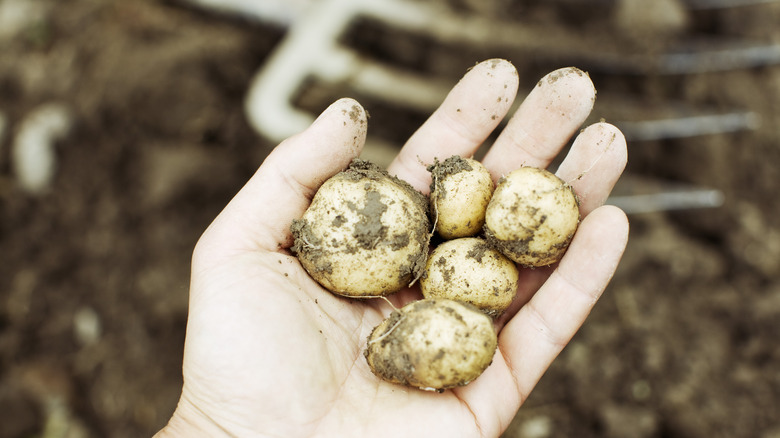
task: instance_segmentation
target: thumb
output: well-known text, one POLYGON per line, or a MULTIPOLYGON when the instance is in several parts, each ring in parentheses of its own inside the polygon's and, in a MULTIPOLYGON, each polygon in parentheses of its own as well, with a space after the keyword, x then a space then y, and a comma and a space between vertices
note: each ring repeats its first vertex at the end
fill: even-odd
POLYGON ((353 99, 343 98, 329 106, 308 129, 284 141, 275 148, 252 177, 230 202, 201 237, 198 247, 207 246, 211 255, 261 250, 273 251, 290 246, 292 238, 289 229, 292 220, 301 216, 319 187, 325 180, 347 167, 351 160, 359 155, 365 142, 367 123, 367 114, 360 104, 353 99))

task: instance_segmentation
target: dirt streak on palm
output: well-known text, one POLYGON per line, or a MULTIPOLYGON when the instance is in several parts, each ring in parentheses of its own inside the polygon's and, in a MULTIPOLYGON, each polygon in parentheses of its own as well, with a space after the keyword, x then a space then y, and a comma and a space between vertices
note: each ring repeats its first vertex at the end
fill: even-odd
MULTIPOLYGON (((504 430, 545 370, 581 325, 615 271, 626 242, 628 226, 624 213, 613 207, 601 207, 626 164, 625 140, 618 130, 607 123, 597 123, 580 132, 556 174, 571 184, 580 198, 583 220, 563 260, 554 267, 521 271, 519 294, 509 311, 498 320, 499 348, 490 367, 471 384, 438 394, 386 383, 372 374, 362 354, 370 331, 393 310, 385 300, 354 300, 334 296, 313 281, 287 249, 292 245, 289 224, 303 213, 320 184, 359 154, 366 137, 366 113, 353 99, 341 99, 327 109, 309 129, 279 145, 199 240, 193 256, 190 306, 184 362, 184 387, 178 409, 160 436, 225 436, 343 437, 356 436, 496 437, 504 430)), ((471 156, 505 117, 517 93, 518 81, 513 65, 500 59, 480 63, 466 74, 431 118, 412 136, 388 170, 426 194, 431 180, 425 164, 454 155, 471 156)), ((495 179, 522 165, 546 167, 582 125, 594 104, 595 92, 588 76, 576 69, 561 69, 541 80, 509 121, 483 160, 495 179)), ((421 296, 417 287, 394 294, 390 300, 398 307, 421 296)))

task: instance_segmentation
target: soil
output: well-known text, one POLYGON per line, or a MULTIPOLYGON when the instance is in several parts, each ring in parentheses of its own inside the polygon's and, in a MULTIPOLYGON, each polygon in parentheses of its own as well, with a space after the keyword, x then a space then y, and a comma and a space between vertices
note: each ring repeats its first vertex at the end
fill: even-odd
MULTIPOLYGON (((134 0, 2 0, 0 9, 25 3, 29 19, 21 29, 0 28, 0 302, 0 437, 148 437, 166 423, 179 397, 191 250, 202 232, 275 145, 250 129, 242 108, 249 81, 286 34, 282 27, 203 12, 172 1, 134 0), (56 146, 56 173, 49 191, 34 195, 23 191, 12 168, 11 147, 16 129, 37 109, 52 102, 68 108, 74 125, 56 146)), ((685 21, 653 12, 654 22, 640 27, 629 21, 643 14, 611 12, 610 2, 496 0, 490 2, 450 1, 459 8, 525 23, 545 34, 539 40, 572 43, 566 57, 508 47, 452 47, 422 35, 400 33, 366 19, 354 25, 342 41, 369 57, 452 84, 470 66, 483 59, 506 56, 519 68, 522 94, 549 70, 574 64, 588 72, 600 93, 592 119, 644 118, 669 110, 668 101, 718 109, 748 109, 760 117, 762 124, 752 131, 630 143, 627 175, 721 190, 726 200, 723 207, 632 215, 629 247, 613 281, 585 325, 552 366, 504 435, 508 437, 780 437, 780 348, 780 203, 776 202, 780 168, 780 66, 684 75, 608 71, 603 65, 575 61, 584 51, 653 54, 691 35, 780 41, 780 8, 776 3, 692 14, 685 21), (608 104, 615 99, 633 102, 630 112, 608 104), (649 45, 646 32, 663 33, 649 45)), ((359 99, 371 113, 369 135, 399 145, 428 114, 372 100, 359 92, 312 82, 303 87, 295 103, 316 113, 343 93, 359 99)))
POLYGON ((456 174, 462 171, 471 171, 472 167, 469 162, 459 156, 455 155, 445 159, 444 161, 440 162, 437 159, 434 164, 428 166, 427 169, 432 175, 432 181, 430 187, 431 194, 435 197, 437 192, 439 197, 446 198, 446 190, 438 183, 446 178, 447 176, 456 174))

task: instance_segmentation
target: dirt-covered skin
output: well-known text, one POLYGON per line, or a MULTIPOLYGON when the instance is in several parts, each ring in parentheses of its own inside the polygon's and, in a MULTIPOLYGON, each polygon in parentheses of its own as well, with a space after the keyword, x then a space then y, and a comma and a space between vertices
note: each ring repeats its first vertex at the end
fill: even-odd
POLYGON ((387 381, 428 390, 442 390, 467 384, 477 378, 489 365, 497 347, 497 336, 491 319, 472 306, 447 299, 424 299, 413 302, 394 312, 374 329, 369 337, 365 357, 373 373, 387 381))
POLYGON ((572 188, 553 174, 543 169, 524 167, 512 172, 500 181, 487 208, 484 230, 486 240, 493 246, 518 264, 528 267, 537 267, 550 265, 560 260, 574 235, 579 223, 579 202, 572 188))
POLYGON ((430 202, 431 206, 431 215, 435 222, 437 232, 445 239, 451 239, 476 235, 481 231, 485 218, 485 210, 491 198, 494 187, 489 171, 479 162, 470 158, 465 158, 455 155, 441 162, 437 160, 434 164, 428 167, 432 177, 430 202))
POLYGON ((500 315, 513 302, 518 286, 519 272, 514 262, 489 245, 486 241, 480 238, 459 238, 442 243, 430 254, 421 282, 422 293, 427 298, 446 298, 468 303, 478 308, 489 316, 494 318, 500 315))
POLYGON ((427 199, 405 182, 391 176, 377 166, 367 161, 355 159, 348 168, 326 181, 318 191, 301 219, 293 221, 291 228, 294 239, 292 250, 310 275, 326 288, 339 295, 358 297, 383 296, 398 291, 420 276, 426 260, 429 230, 429 221, 427 215, 427 199))

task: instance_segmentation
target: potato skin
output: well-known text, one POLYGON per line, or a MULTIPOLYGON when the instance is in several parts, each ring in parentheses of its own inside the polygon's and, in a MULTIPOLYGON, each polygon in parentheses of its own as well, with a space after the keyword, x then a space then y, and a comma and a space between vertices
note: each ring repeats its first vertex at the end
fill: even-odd
POLYGON ((512 172, 500 181, 486 210, 485 236, 489 243, 498 249, 514 261, 526 267, 537 267, 550 265, 561 259, 579 224, 579 202, 571 187, 553 174, 543 169, 528 167, 523 167, 512 172))
POLYGON ((500 315, 511 303, 515 297, 518 285, 519 272, 514 262, 498 251, 490 247, 486 241, 480 238, 469 237, 451 240, 442 243, 429 255, 425 271, 420 279, 423 296, 427 298, 446 298, 474 305, 489 316, 494 318, 500 315))
POLYGON ((485 210, 491 198, 494 188, 492 178, 488 170, 479 162, 470 158, 465 159, 458 156, 452 156, 441 162, 437 162, 428 168, 432 175, 431 194, 430 198, 431 206, 431 215, 434 219, 436 224, 436 230, 443 239, 451 239, 476 235, 481 231, 485 220, 485 210))
POLYGON ((477 378, 490 365, 497 346, 497 335, 491 319, 480 311, 466 304, 446 299, 425 299, 413 302, 394 312, 374 329, 369 337, 365 357, 373 373, 386 381, 429 390, 440 390, 465 385, 477 378))
POLYGON ((378 167, 364 160, 354 160, 348 169, 333 176, 320 187, 301 219, 293 221, 291 231, 295 240, 291 249, 312 278, 335 294, 352 297, 384 296, 397 291, 406 286, 421 274, 427 254, 429 221, 427 215, 427 199, 408 184, 389 175, 378 167))

